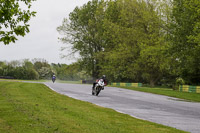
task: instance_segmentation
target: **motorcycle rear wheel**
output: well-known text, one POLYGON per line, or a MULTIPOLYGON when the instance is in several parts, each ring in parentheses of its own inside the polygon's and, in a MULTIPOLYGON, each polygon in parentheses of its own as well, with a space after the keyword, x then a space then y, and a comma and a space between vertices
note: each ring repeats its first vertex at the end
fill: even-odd
POLYGON ((96 89, 92 88, 92 95, 95 95, 95 90, 96 89))

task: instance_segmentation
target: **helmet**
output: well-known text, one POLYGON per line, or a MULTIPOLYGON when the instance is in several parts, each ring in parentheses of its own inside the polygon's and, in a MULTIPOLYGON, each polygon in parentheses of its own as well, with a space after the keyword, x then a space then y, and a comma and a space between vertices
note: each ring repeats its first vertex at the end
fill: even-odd
POLYGON ((106 75, 103 75, 102 78, 105 79, 106 77, 106 75))

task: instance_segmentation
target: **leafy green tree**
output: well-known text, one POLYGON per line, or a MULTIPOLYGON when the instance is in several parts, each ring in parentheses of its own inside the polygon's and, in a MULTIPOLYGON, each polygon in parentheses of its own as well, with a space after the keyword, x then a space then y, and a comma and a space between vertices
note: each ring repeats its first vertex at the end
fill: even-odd
MULTIPOLYGON (((50 67, 50 66, 46 60, 44 59, 34 59, 33 62, 34 69, 37 71, 43 67, 50 67)), ((26 64, 26 63, 25 62, 25 64, 26 64)))
POLYGON ((20 67, 16 67, 14 72, 13 77, 16 79, 26 79, 25 73, 26 75, 25 70, 21 65, 20 67))
POLYGON ((2 61, 0 61, 0 76, 4 76, 4 69, 6 65, 6 63, 2 61))
POLYGON ((23 66, 27 69, 34 69, 34 66, 32 62, 27 59, 23 60, 23 66))
POLYGON ((107 60, 103 65, 111 77, 115 80, 119 81, 146 82, 150 83, 152 86, 160 80, 169 66, 168 63, 168 59, 163 51, 166 51, 168 47, 167 43, 165 41, 165 37, 166 31, 163 27, 165 26, 166 22, 163 18, 164 12, 160 9, 164 10, 160 4, 153 0, 148 2, 141 0, 142 1, 126 0, 119 0, 114 4, 112 3, 111 5, 117 5, 117 6, 108 7, 108 14, 112 15, 107 15, 106 20, 104 24, 105 28, 105 36, 110 37, 106 40, 113 39, 106 42, 110 43, 105 51, 105 55, 107 60), (117 12, 118 16, 114 15, 114 11, 115 13, 117 8, 117 12))
POLYGON ((171 53, 179 62, 180 67, 179 71, 180 75, 178 75, 178 76, 183 78, 187 84, 198 84, 200 79, 200 61, 199 63, 200 55, 199 51, 200 49, 200 31, 199 29, 200 23, 199 19, 200 15, 199 11, 200 5, 200 1, 196 0, 183 0, 185 1, 179 0, 174 0, 173 3, 172 15, 171 32, 171 38, 170 38, 172 42, 171 49, 171 53))
MULTIPOLYGON (((29 69, 31 68, 27 69, 26 70, 26 79, 34 80, 38 80, 39 79, 39 75, 37 71, 34 69, 29 69)), ((49 77, 48 76, 48 78, 49 78, 49 77)))
POLYGON ((103 0, 99 1, 100 0, 92 0, 85 4, 81 7, 76 7, 73 12, 70 13, 69 20, 65 18, 61 26, 56 29, 60 32, 59 33, 64 35, 60 40, 64 43, 68 44, 72 44, 72 53, 76 53, 77 52, 80 54, 82 63, 82 67, 84 67, 89 74, 95 78, 98 77, 100 68, 99 67, 99 62, 97 58, 96 59, 96 54, 104 50, 104 42, 102 38, 103 31, 102 26, 103 24, 105 4, 103 0))
POLYGON ((8 44, 17 40, 17 37, 15 36, 25 36, 29 31, 29 25, 28 23, 31 18, 31 17, 35 16, 36 12, 30 11, 32 1, 36 1, 34 0, 0 0, 0 42, 3 42, 4 44, 8 44), (24 10, 19 6, 23 4, 27 6, 25 7, 28 9, 24 10))
POLYGON ((48 67, 41 67, 38 71, 39 74, 41 79, 51 79, 52 72, 50 68, 48 67))
POLYGON ((86 71, 81 70, 80 67, 79 63, 73 63, 69 65, 63 64, 52 64, 52 67, 54 68, 51 68, 56 70, 56 72, 57 78, 63 80, 67 80, 74 81, 83 79, 87 79, 88 78, 88 74, 86 73, 84 72, 86 71))
MULTIPOLYGON (((53 72, 52 71, 50 64, 48 64, 48 62, 44 59, 33 59, 33 65, 34 69, 38 72, 39 76, 39 78, 46 79, 50 79, 52 75, 53 72)), ((27 62, 28 63, 24 63, 26 64, 29 65, 27 64, 31 65, 31 64, 27 62)))
POLYGON ((26 72, 25 73, 25 79, 38 80, 39 79, 39 75, 37 71, 34 69, 34 64, 33 66, 32 62, 27 59, 23 60, 23 70, 24 68, 26 72))
POLYGON ((11 67, 15 68, 22 65, 21 61, 17 60, 13 60, 9 62, 8 65, 13 66, 11 67))
POLYGON ((15 68, 11 65, 9 64, 7 64, 3 69, 3 76, 6 76, 13 77, 15 68))
POLYGON ((165 55, 168 48, 168 42, 165 40, 168 33, 167 27, 169 15, 169 7, 167 1, 147 0, 149 1, 141 0, 118 0, 112 1, 94 0, 89 2, 80 8, 76 7, 69 17, 70 21, 65 18, 62 26, 58 27, 59 32, 65 36, 61 39, 64 43, 71 44, 73 52, 79 51, 81 58, 81 67, 86 69, 89 74, 95 78, 103 74, 105 74, 113 81, 142 82, 149 82, 152 86, 158 82, 170 69, 169 63, 171 58, 165 55))

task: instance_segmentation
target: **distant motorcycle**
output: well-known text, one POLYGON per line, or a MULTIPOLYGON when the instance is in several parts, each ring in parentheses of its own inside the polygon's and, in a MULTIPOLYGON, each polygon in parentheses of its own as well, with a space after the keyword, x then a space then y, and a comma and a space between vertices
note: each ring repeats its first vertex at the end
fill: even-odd
POLYGON ((57 78, 53 76, 52 79, 53 84, 54 83, 56 79, 57 78))
POLYGON ((92 88, 92 95, 94 95, 98 96, 101 90, 104 88, 105 84, 103 79, 99 79, 99 80, 96 84, 94 88, 92 88))

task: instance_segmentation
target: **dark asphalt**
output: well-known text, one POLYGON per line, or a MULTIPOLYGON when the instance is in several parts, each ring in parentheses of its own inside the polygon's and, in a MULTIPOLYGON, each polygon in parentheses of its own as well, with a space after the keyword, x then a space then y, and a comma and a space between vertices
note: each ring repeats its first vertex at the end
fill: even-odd
POLYGON ((67 96, 84 101, 90 102, 103 107, 110 108, 122 113, 128 114, 134 117, 141 119, 146 120, 157 123, 176 128, 181 130, 188 131, 192 133, 200 133, 200 103, 188 102, 182 101, 178 99, 170 97, 141 92, 129 90, 113 87, 107 87, 102 91, 100 92, 99 96, 93 96, 91 93, 91 85, 72 84, 56 83, 44 83, 53 90, 61 94, 67 95, 67 96))

